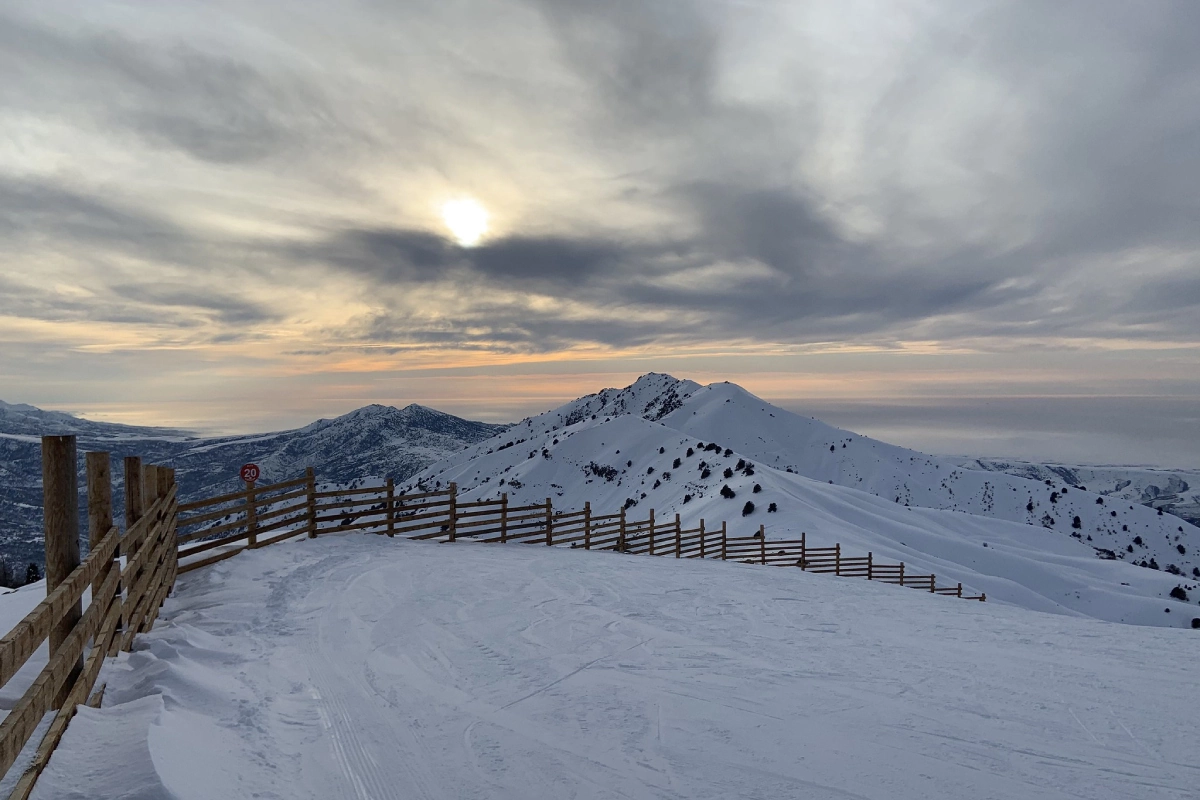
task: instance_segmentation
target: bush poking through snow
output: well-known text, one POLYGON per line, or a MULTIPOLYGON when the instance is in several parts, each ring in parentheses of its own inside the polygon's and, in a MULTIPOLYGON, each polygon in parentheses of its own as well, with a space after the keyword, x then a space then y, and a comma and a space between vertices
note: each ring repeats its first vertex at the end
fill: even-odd
POLYGON ((744 517, 749 515, 753 513, 755 509, 754 503, 748 500, 744 505, 742 511, 742 516, 744 517))
POLYGON ((776 502, 771 502, 767 508, 768 513, 776 513, 778 510, 776 502))
POLYGON ((602 465, 592 461, 584 467, 584 471, 605 479, 606 481, 611 482, 618 477, 618 470, 614 467, 606 465, 602 465))
POLYGON ((1178 585, 1172 589, 1169 595, 1172 598, 1186 603, 1189 599, 1187 592, 1182 586, 1178 585))
POLYGON ((735 497, 736 493, 726 483, 720 491, 721 496, 727 499, 731 499, 735 497))

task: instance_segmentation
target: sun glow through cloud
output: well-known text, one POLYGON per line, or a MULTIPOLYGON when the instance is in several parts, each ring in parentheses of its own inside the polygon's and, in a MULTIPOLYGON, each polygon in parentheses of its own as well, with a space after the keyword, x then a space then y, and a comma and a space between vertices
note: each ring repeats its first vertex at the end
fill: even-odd
POLYGON ((488 212, 479 202, 471 198, 463 198, 446 202, 442 207, 443 220, 458 244, 464 247, 472 247, 479 243, 488 230, 488 212))

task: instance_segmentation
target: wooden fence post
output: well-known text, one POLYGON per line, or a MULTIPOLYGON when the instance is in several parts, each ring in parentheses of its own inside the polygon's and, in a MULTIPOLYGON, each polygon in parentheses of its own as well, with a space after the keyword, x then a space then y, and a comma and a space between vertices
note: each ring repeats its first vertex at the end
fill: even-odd
POLYGON ((306 468, 306 501, 307 523, 307 534, 310 539, 317 537, 317 521, 315 472, 313 467, 310 466, 306 468))
POLYGON ((840 577, 841 557, 841 552, 840 543, 835 543, 835 575, 840 577))
MULTIPOLYGON (((141 468, 141 498, 143 506, 138 519, 145 519, 157 500, 158 482, 158 469, 157 465, 143 464, 141 468)), ((131 548, 126 554, 128 563, 139 557, 142 552, 154 544, 149 535, 155 529, 157 520, 153 518, 145 523, 146 528, 135 548, 131 548)), ((139 584, 141 577, 154 567, 150 564, 143 564, 131 574, 127 588, 129 592, 126 602, 132 611, 136 608, 144 597, 132 595, 132 588, 139 584)), ((131 651, 135 634, 145 628, 134 629, 130 628, 125 631, 125 637, 120 648, 127 652, 131 651)), ((144 625, 149 616, 148 612, 142 616, 140 625, 144 625)), ((162 509, 157 509, 155 516, 161 514, 162 509)))
POLYGON ((545 523, 546 531, 546 546, 552 546, 553 542, 552 532, 553 528, 552 511, 552 499, 548 497, 546 500, 546 519, 545 523))
MULTIPOLYGON (((144 515, 143 476, 141 458, 137 456, 125 456, 124 461, 124 485, 125 529, 126 533, 144 515)), ((123 608, 117 623, 116 633, 108 655, 115 656, 119 649, 125 627, 125 612, 123 608)), ((114 556, 116 559, 123 551, 127 560, 133 555, 126 550, 126 546, 123 542, 114 556)), ((123 590, 122 584, 118 583, 117 591, 119 595, 123 590)))
POLYGON ((584 550, 590 550, 591 538, 591 510, 590 501, 586 501, 584 509, 584 550))
POLYGON ((675 556, 677 559, 681 557, 681 519, 680 514, 676 513, 675 518, 675 556))
POLYGON ((930 576, 930 593, 936 593, 936 577, 933 573, 930 576))
POLYGON ((449 505, 449 541, 453 543, 456 539, 457 507, 457 486, 456 482, 451 482, 449 489, 450 494, 449 505))
MULTIPOLYGON (((178 569, 178 545, 177 540, 178 534, 177 530, 171 533, 172 538, 167 557, 169 560, 169 586, 168 593, 174 592, 173 591, 178 569)), ((167 486, 167 493, 173 487, 177 487, 175 472, 174 468, 166 468, 167 486)), ((176 488, 176 500, 178 503, 178 489, 176 488)))
POLYGON ((255 481, 249 480, 245 482, 246 492, 246 524, 248 535, 248 548, 252 549, 257 547, 257 517, 255 481))
POLYGON ((124 473, 125 515, 126 531, 144 514, 144 505, 142 491, 142 469, 141 458, 137 456, 126 456, 124 460, 124 473))
POLYGON ((620 552, 625 552, 626 528, 626 509, 623 507, 620 512, 619 527, 619 533, 617 551, 620 552))
POLYGON ((957 597, 961 598, 962 596, 962 585, 960 581, 957 586, 957 597))
POLYGON ((727 525, 726 521, 722 521, 721 536, 721 560, 727 560, 727 525))
MULTIPOLYGON (((76 436, 42 436, 42 465, 46 570, 46 588, 48 596, 80 564, 76 436)), ((49 638, 49 653, 51 661, 82 617, 82 604, 80 599, 67 609, 62 618, 51 628, 49 638)), ((83 667, 82 653, 53 701, 53 708, 61 708, 83 667)))
POLYGON ((395 496, 394 479, 388 476, 386 483, 386 533, 389 538, 394 538, 395 530, 395 509, 394 500, 395 496))
POLYGON ((705 541, 706 537, 705 528, 705 521, 701 518, 699 527, 700 535, 700 558, 703 559, 706 557, 705 550, 705 541))
POLYGON ((806 558, 806 532, 802 531, 801 536, 801 544, 800 567, 802 571, 806 570, 807 563, 806 558))
POLYGON ((766 565, 766 556, 765 533, 765 525, 760 524, 759 532, 760 542, 761 564, 766 565))
MULTIPOLYGON (((89 452, 85 454, 87 496, 89 552, 94 548, 113 526, 110 457, 108 452, 89 452)), ((98 573, 93 580, 93 603, 97 600, 97 596, 107 574, 107 570, 98 573)))
POLYGON ((507 543, 508 505, 508 496, 506 492, 501 496, 501 511, 500 518, 501 532, 500 543, 507 543))
POLYGON ((905 566, 902 561, 899 566, 899 584, 902 588, 904 585, 904 576, 905 566))
POLYGON ((650 509, 649 516, 648 552, 648 555, 653 556, 655 555, 655 514, 654 509, 650 509))
POLYGON ((867 569, 867 580, 873 580, 873 553, 869 551, 867 559, 868 560, 867 569))
POLYGON ((157 497, 165 498, 169 494, 169 490, 173 481, 173 469, 164 466, 160 466, 157 471, 157 487, 156 491, 157 497))

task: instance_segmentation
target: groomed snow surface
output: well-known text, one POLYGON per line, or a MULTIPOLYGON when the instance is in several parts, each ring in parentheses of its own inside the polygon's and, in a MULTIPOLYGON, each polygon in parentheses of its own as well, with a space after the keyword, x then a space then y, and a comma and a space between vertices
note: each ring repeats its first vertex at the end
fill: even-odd
POLYGON ((1200 661, 1200 637, 1187 630, 1130 626, 934 596, 907 589, 780 568, 565 550, 534 545, 432 544, 350 534, 272 545, 182 577, 155 630, 104 671, 104 708, 81 708, 35 790, 38 798, 685 798, 1072 799, 1195 798, 1200 787, 1196 745, 1195 667, 1200 661))

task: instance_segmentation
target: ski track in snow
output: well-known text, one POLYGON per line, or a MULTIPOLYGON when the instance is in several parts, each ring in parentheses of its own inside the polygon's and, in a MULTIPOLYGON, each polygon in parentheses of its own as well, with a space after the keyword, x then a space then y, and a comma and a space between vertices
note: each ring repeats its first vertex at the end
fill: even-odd
POLYGON ((36 789, 38 798, 486 798, 800 798, 813 799, 1001 798, 1118 800, 1195 797, 1200 771, 1195 761, 1194 674, 1200 642, 1190 631, 1129 626, 931 596, 910 590, 774 568, 511 545, 417 543, 368 535, 334 535, 256 550, 182 578, 153 633, 139 639, 137 651, 105 666, 106 707, 81 710, 36 789))

